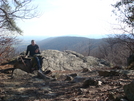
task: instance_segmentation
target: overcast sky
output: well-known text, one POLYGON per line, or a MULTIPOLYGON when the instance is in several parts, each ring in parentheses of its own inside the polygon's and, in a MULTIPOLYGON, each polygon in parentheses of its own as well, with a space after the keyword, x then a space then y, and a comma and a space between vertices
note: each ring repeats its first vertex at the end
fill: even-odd
POLYGON ((70 36, 68 35, 76 36, 80 36, 92 38, 98 38, 103 37, 108 34, 112 34, 112 24, 115 24, 115 17, 113 16, 111 4, 116 1, 114 0, 35 0, 35 4, 39 6, 38 9, 39 13, 43 14, 38 18, 30 19, 32 20, 27 20, 19 21, 19 25, 21 29, 22 29, 24 33, 22 34, 25 36, 43 36, 47 37, 60 36, 70 36))

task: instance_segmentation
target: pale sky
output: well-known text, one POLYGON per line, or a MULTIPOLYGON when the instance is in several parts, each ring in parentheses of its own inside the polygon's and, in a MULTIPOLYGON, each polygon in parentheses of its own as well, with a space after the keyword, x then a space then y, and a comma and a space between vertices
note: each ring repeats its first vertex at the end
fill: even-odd
POLYGON ((44 36, 48 37, 61 36, 70 36, 68 35, 76 36, 80 36, 92 38, 96 38, 105 36, 107 34, 111 34, 112 32, 112 24, 116 23, 115 22, 115 19, 112 12, 111 12, 113 8, 111 7, 111 3, 115 2, 113 1, 115 0, 35 0, 35 3, 39 6, 38 9, 39 13, 43 14, 38 18, 36 18, 28 20, 19 21, 19 25, 21 29, 22 29, 24 33, 22 34, 25 36, 44 36))

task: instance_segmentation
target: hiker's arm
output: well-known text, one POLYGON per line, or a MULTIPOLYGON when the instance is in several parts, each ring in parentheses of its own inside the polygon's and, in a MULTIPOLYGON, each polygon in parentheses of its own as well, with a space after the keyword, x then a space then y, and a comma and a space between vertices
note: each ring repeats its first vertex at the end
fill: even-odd
POLYGON ((35 53, 38 53, 39 51, 39 49, 37 49, 36 48, 35 53))
POLYGON ((37 50, 36 48, 35 53, 39 53, 40 55, 40 50, 38 44, 37 46, 37 50))

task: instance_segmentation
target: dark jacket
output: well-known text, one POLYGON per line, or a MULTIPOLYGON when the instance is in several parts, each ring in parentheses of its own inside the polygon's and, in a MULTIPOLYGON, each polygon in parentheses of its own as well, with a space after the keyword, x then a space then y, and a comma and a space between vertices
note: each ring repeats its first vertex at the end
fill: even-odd
POLYGON ((36 54, 40 54, 39 46, 36 44, 33 46, 31 44, 27 46, 26 54, 27 56, 30 51, 30 54, 28 55, 32 56, 36 54), (37 49, 39 50, 38 53, 35 53, 36 48, 37 49))

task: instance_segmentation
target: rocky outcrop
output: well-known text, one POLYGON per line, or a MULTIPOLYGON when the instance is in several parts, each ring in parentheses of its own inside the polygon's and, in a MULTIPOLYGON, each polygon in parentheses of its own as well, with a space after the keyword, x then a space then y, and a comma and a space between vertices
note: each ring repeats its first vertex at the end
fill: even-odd
POLYGON ((125 94, 130 101, 134 101, 134 82, 133 80, 130 84, 126 85, 123 87, 125 94))
POLYGON ((98 67, 109 66, 109 64, 105 61, 103 59, 103 63, 100 59, 90 56, 84 56, 81 54, 77 53, 73 51, 68 50, 61 52, 63 51, 53 50, 44 50, 46 51, 42 51, 41 55, 44 57, 43 64, 43 70, 47 69, 52 70, 79 70, 84 68, 88 68, 90 71, 90 68, 94 67, 98 67))
POLYGON ((33 71, 33 73, 28 73, 20 69, 15 69, 13 72, 13 77, 11 80, 10 76, 11 74, 6 75, 2 73, 0 73, 0 101, 20 101, 20 99, 24 101, 33 101, 38 100, 45 101, 50 99, 53 101, 82 101, 89 101, 87 100, 96 101, 133 101, 133 90, 134 86, 133 83, 129 84, 134 78, 133 70, 117 70, 116 68, 114 73, 112 68, 108 68, 108 70, 105 69, 107 68, 101 68, 102 72, 101 73, 99 68, 99 70, 97 70, 87 71, 89 70, 84 68, 82 72, 82 70, 75 70, 69 71, 71 70, 63 71, 52 71, 50 70, 43 72, 44 74, 40 73, 37 71, 33 71), (125 75, 124 74, 129 75, 127 79, 125 75), (114 74, 119 74, 117 75, 114 74))
MULTIPOLYGON (((50 70, 52 71, 57 70, 62 70, 60 71, 69 70, 82 70, 83 68, 83 72, 91 71, 91 67, 92 68, 96 67, 94 68, 110 67, 110 63, 109 63, 106 61, 102 59, 100 59, 90 56, 85 56, 76 52, 68 50, 64 51, 52 50, 45 50, 41 52, 41 56, 44 57, 43 60, 43 62, 42 67, 43 71, 50 70)), ((21 55, 16 58, 18 59, 15 59, 13 63, 11 62, 12 63, 7 63, 5 64, 10 64, 14 65, 14 68, 18 68, 29 73, 31 73, 33 70, 30 68, 34 68, 36 67, 32 67, 32 62, 33 62, 29 56, 29 58, 25 58, 25 55, 21 55)))

